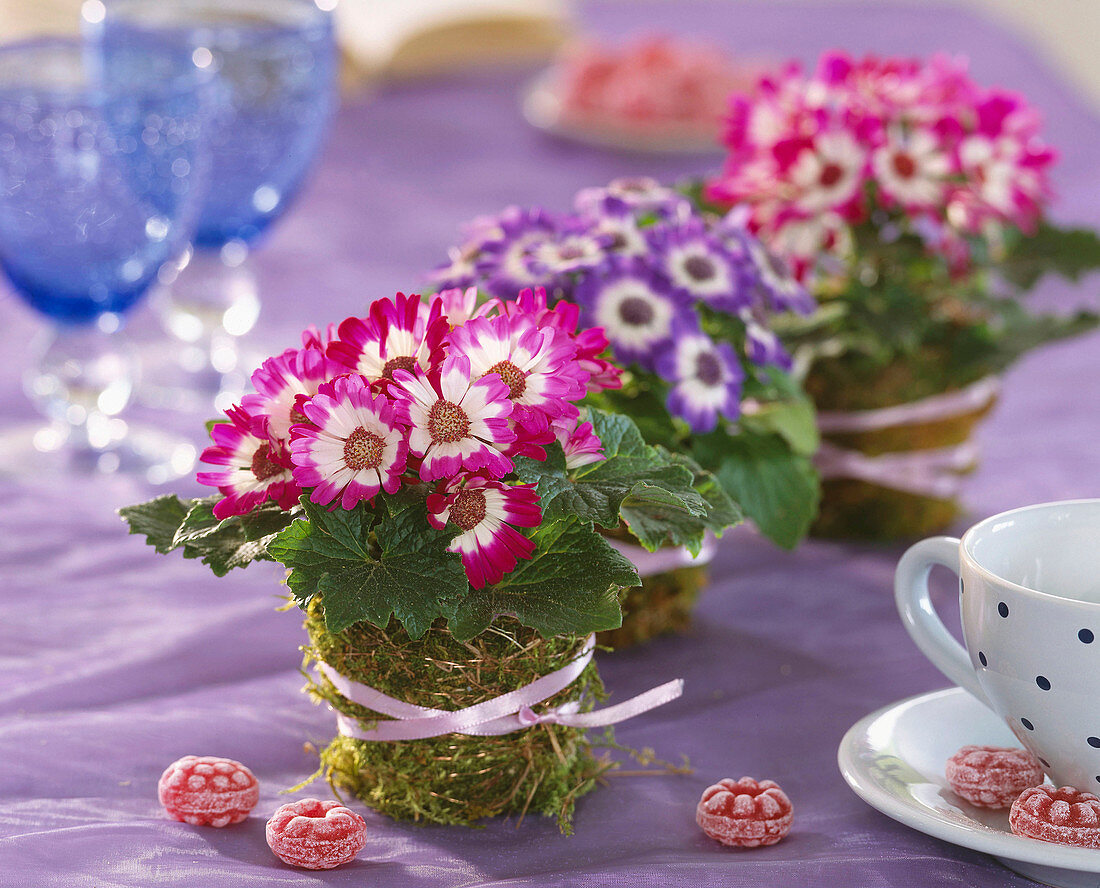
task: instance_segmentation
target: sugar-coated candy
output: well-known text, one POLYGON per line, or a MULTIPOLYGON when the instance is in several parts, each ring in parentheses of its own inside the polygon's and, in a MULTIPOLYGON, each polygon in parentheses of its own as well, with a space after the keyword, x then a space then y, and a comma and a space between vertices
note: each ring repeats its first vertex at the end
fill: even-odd
POLYGON ((252 772, 239 762, 225 758, 193 755, 183 757, 168 767, 158 780, 158 799, 174 819, 198 826, 222 827, 245 820, 259 799, 259 784, 252 772))
POLYGON ((946 777, 954 792, 975 806, 996 809, 1009 808, 1023 790, 1037 786, 1043 782, 1043 769, 1038 759, 1024 749, 968 745, 959 749, 946 763, 946 777))
POLYGON ((266 834, 268 844, 277 857, 290 865, 313 870, 331 869, 349 862, 363 849, 366 839, 366 824, 362 817, 336 801, 323 801, 316 799, 305 799, 281 806, 267 823, 266 834))
POLYGON ((1100 848, 1100 800, 1097 796, 1068 786, 1057 788, 1046 784, 1024 790, 1012 805, 1010 813, 1010 826, 1014 834, 1054 843, 1090 848, 1100 848))
POLYGON ((770 780, 757 781, 749 777, 743 777, 736 781, 726 778, 707 788, 702 795, 696 811, 696 821, 706 835, 726 845, 747 848, 774 844, 788 834, 792 821, 792 806, 787 796, 777 784, 770 780))

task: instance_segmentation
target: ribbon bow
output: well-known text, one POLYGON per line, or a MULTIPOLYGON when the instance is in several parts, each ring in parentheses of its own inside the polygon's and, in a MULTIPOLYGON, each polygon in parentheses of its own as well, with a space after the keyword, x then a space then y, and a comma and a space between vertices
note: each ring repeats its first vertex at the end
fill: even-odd
POLYGON ((388 696, 375 688, 352 681, 322 661, 317 662, 317 670, 329 680, 338 692, 350 701, 387 716, 392 720, 377 722, 373 728, 363 729, 356 719, 337 712, 338 730, 343 735, 366 741, 392 741, 421 739, 453 733, 481 736, 506 734, 541 724, 554 724, 582 728, 600 727, 620 722, 678 698, 682 693, 683 681, 677 678, 616 705, 585 713, 579 712, 579 705, 575 700, 537 714, 532 707, 554 696, 574 682, 592 659, 595 641, 590 635, 577 657, 565 666, 522 687, 484 702, 455 711, 441 710, 412 705, 388 696))

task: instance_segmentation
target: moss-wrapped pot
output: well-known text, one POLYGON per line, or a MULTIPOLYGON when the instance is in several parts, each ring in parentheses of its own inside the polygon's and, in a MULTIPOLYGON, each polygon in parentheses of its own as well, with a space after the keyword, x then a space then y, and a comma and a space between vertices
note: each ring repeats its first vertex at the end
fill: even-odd
MULTIPOLYGON (((510 813, 535 812, 555 816, 567 831, 576 798, 592 789, 604 766, 594 758, 585 730, 557 725, 541 724, 499 737, 450 734, 432 738, 392 742, 366 741, 339 735, 321 752, 322 769, 332 786, 350 792, 367 805, 395 818, 442 824, 471 824, 483 818, 510 813)), ((309 604, 305 625, 312 643, 306 650, 307 665, 319 658, 347 678, 409 703, 437 709, 456 710, 481 703, 521 687, 568 664, 580 654, 585 637, 567 636, 545 639, 512 619, 499 618, 488 630, 467 642, 459 642, 440 622, 415 641, 396 621, 385 630, 360 622, 335 635, 326 629, 319 597, 309 604)), ((594 661, 574 683, 534 708, 537 713, 575 700, 585 712, 604 694, 594 661)), ((328 680, 310 670, 309 693, 369 728, 384 717, 346 700, 328 680)))
POLYGON ((812 375, 807 383, 820 411, 822 442, 819 465, 822 470, 822 499, 819 514, 810 533, 823 538, 877 540, 884 541, 923 537, 944 530, 962 513, 962 506, 954 491, 954 481, 976 468, 976 453, 965 447, 977 425, 996 404, 996 379, 987 379, 963 388, 931 392, 918 386, 898 384, 906 377, 903 370, 892 373, 888 370, 875 380, 865 380, 866 386, 812 375), (957 465, 941 469, 944 495, 916 490, 902 481, 903 471, 896 472, 897 486, 858 477, 859 471, 835 470, 837 454, 873 465, 877 458, 887 480, 891 474, 889 466, 903 466, 908 462, 950 454, 957 465))
POLYGON ((708 537, 698 555, 694 557, 683 547, 663 547, 652 553, 633 542, 629 532, 622 528, 604 534, 614 547, 631 561, 639 573, 641 585, 628 589, 622 601, 623 618, 621 627, 598 633, 597 638, 600 644, 618 649, 634 645, 664 634, 683 632, 690 626, 695 606, 708 581, 708 565, 715 552, 714 537, 708 537))

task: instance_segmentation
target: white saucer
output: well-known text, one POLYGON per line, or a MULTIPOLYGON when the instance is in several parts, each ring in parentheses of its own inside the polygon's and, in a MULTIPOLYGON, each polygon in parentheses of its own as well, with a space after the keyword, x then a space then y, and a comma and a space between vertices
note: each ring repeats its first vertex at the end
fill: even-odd
POLYGON ((1027 877, 1058 888, 1100 888, 1100 850, 1069 847, 1016 836, 1010 832, 1007 811, 989 811, 972 806, 951 792, 944 775, 946 760, 965 744, 1017 747, 1019 743, 1001 719, 959 687, 902 700, 861 719, 845 734, 838 751, 839 768, 851 788, 870 805, 913 829, 961 846, 993 855, 1007 867, 1027 877))
POLYGON ((584 121, 572 121, 564 114, 560 98, 553 86, 551 72, 545 72, 533 80, 525 89, 522 100, 523 115, 531 125, 552 135, 593 146, 637 153, 662 154, 719 154, 725 151, 720 142, 720 127, 716 127, 714 132, 703 131, 696 127, 669 125, 663 128, 645 129, 640 127, 618 126, 612 122, 584 121))

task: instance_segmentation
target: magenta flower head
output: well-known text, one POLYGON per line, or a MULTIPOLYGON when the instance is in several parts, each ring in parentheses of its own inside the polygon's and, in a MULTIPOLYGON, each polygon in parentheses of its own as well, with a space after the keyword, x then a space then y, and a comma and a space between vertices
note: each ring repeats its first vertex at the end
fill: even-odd
POLYGON ((292 465, 284 445, 268 436, 266 419, 253 417, 239 406, 225 411, 230 421, 215 424, 210 430, 214 444, 203 451, 201 461, 221 468, 216 471, 199 472, 196 479, 202 484, 217 487, 225 497, 213 506, 213 515, 220 519, 247 513, 269 499, 275 501, 283 510, 291 508, 297 503, 300 491, 292 476, 292 465))
POLYGON ((304 421, 296 405, 299 394, 311 398, 321 385, 343 370, 330 362, 319 348, 307 347, 300 350, 289 350, 278 356, 267 359, 252 375, 251 380, 256 392, 243 397, 241 406, 253 417, 267 417, 267 432, 278 441, 289 442, 291 425, 304 421))
POLYGON ((309 423, 294 426, 290 452, 295 480, 302 488, 313 488, 310 499, 314 503, 327 504, 337 500, 342 508, 351 509, 360 501, 371 501, 380 490, 393 494, 399 489, 407 461, 408 447, 404 430, 397 424, 395 408, 383 394, 373 394, 368 384, 361 376, 351 374, 324 385, 316 395, 300 407, 309 423))
POLYGON ((430 369, 438 361, 443 340, 448 330, 447 320, 443 315, 443 302, 434 299, 427 311, 422 308, 421 296, 398 293, 394 299, 377 299, 371 305, 367 318, 348 318, 339 325, 337 340, 329 343, 327 355, 346 370, 363 376, 371 383, 393 379, 394 370, 430 369))
POLYGON ((450 349, 469 358, 473 377, 480 378, 492 373, 498 375, 508 388, 508 396, 513 403, 512 419, 527 428, 537 431, 546 429, 551 419, 562 414, 570 402, 585 397, 585 375, 575 361, 577 348, 569 336, 550 329, 539 329, 533 319, 526 315, 498 316, 490 318, 476 318, 451 333, 450 349))
POLYGON ((416 375, 401 369, 395 371, 393 393, 400 423, 410 428, 409 445, 412 454, 423 458, 420 470, 421 480, 428 481, 451 478, 463 471, 473 472, 483 469, 494 477, 502 477, 513 469, 513 462, 502 451, 517 438, 508 421, 513 409, 509 388, 496 373, 474 379, 470 359, 464 355, 450 354, 439 369, 428 374, 418 369, 416 375))
POLYGON ((541 512, 533 485, 507 485, 475 475, 446 481, 427 499, 428 519, 433 526, 442 529, 451 521, 460 529, 448 550, 460 554, 470 584, 477 589, 497 582, 514 569, 519 558, 529 559, 536 545, 514 527, 535 527, 541 523, 541 512))

